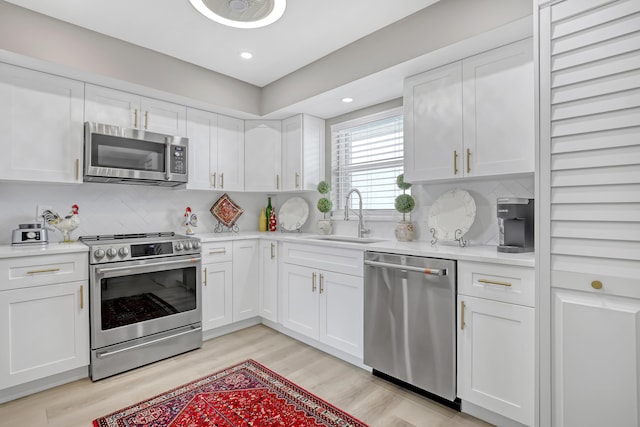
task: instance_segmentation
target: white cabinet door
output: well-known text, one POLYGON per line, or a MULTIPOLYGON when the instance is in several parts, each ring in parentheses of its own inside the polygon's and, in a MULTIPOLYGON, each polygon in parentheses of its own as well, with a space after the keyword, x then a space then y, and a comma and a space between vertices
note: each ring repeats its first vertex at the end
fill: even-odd
POLYGON ((463 76, 464 158, 462 162, 465 176, 484 176, 530 172, 534 172, 535 165, 534 122, 534 90, 533 45, 531 38, 463 60, 463 76))
POLYGON ((282 121, 282 183, 281 190, 286 191, 316 190, 318 184, 324 177, 324 152, 325 124, 324 120, 312 116, 300 114, 282 121))
POLYGON ((231 261, 225 261, 223 262, 208 263, 203 265, 202 307, 202 327, 204 331, 226 325, 232 322, 233 272, 232 273, 233 266, 231 261))
POLYGON ((217 180, 216 185, 219 190, 230 191, 244 191, 245 187, 245 129, 244 120, 234 118, 221 115, 218 118, 218 139, 216 160, 217 168, 217 180))
POLYGON ((83 151, 83 107, 84 85, 80 82, 5 64, 0 64, 0 140, 2 140, 2 154, 0 158, 0 179, 52 182, 82 183, 83 151))
POLYGON ((210 112, 189 108, 187 112, 187 124, 186 135, 189 140, 188 152, 189 156, 188 161, 188 178, 187 189, 198 189, 209 190, 214 188, 214 175, 216 172, 218 137, 218 115, 210 112))
POLYGON ((10 387, 84 366, 89 365, 89 327, 87 282, 81 281, 4 291, 0 291, 0 376, 0 388, 10 387))
POLYGON ((474 404, 529 426, 534 425, 535 387, 534 383, 535 367, 535 312, 533 308, 462 295, 458 295, 459 314, 458 319, 458 363, 457 386, 458 396, 463 400, 474 404))
POLYGON ((168 102, 151 98, 147 98, 134 94, 104 87, 86 84, 85 107, 85 121, 89 121, 130 128, 142 129, 165 134, 182 136, 186 134, 186 107, 168 102))
POLYGON ((233 242, 233 322, 254 317, 259 315, 259 303, 258 299, 259 287, 259 253, 260 255, 258 240, 241 240, 233 242))
POLYGON ((363 297, 363 278, 334 272, 320 271, 318 275, 318 289, 320 296, 320 314, 319 337, 320 341, 359 358, 363 358, 363 297))
POLYGON ((286 327, 296 332, 317 340, 319 339, 319 295, 317 270, 310 268, 286 263, 282 263, 282 267, 280 292, 281 298, 280 315, 281 323, 286 327))
POLYGON ((277 308, 278 296, 278 246, 277 241, 269 240, 260 240, 260 244, 259 293, 259 312, 260 316, 274 322, 278 322, 278 312, 277 308))
POLYGON ((281 121, 273 120, 247 120, 245 123, 245 191, 256 191, 260 192, 273 191, 279 191, 281 187, 280 177, 281 171, 281 121))
POLYGON ((640 300, 603 295, 593 293, 554 289, 552 293, 553 309, 552 315, 553 323, 553 382, 554 410, 552 415, 555 426, 601 426, 634 427, 640 424, 640 300))
POLYGON ((406 79, 404 86, 404 168, 405 180, 409 182, 434 180, 462 176, 463 125, 462 110, 462 69, 460 61, 406 79))

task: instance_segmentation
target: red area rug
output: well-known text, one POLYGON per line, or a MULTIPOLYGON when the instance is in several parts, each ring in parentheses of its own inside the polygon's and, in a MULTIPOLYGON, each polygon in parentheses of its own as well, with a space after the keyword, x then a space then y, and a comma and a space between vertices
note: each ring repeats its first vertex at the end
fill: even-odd
POLYGON ((94 427, 243 427, 269 427, 273 426, 308 427, 326 426, 331 427, 368 427, 364 423, 308 392, 290 381, 252 360, 248 360, 242 363, 201 379, 192 382, 93 421, 94 427))

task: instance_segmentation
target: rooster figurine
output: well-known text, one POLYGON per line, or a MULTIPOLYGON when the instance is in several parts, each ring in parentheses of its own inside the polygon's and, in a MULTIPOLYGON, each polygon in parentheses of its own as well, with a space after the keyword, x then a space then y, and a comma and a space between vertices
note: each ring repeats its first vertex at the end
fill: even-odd
POLYGON ((192 212, 190 207, 187 207, 185 212, 184 214, 185 220, 185 224, 183 224, 187 227, 186 232, 187 235, 193 235, 194 233, 191 227, 197 227, 197 223, 198 219, 196 214, 192 212))
POLYGON ((71 232, 79 226, 80 222, 78 215, 78 205, 74 204, 69 215, 62 217, 55 212, 47 209, 43 211, 42 217, 44 218, 45 222, 57 229, 63 233, 63 242, 70 243, 75 241, 71 239, 71 232))

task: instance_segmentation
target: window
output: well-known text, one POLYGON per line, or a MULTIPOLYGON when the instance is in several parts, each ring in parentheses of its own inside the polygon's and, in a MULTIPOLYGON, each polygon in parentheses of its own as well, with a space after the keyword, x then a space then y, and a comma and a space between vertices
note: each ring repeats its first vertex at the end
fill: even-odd
MULTIPOLYGON (((358 189, 362 195, 363 209, 381 211, 394 209, 395 198, 403 192, 396 186, 396 177, 403 172, 403 121, 402 108, 397 108, 386 112, 338 124, 332 126, 332 157, 331 168, 332 192, 334 208, 343 211, 348 192, 352 189, 358 189)), ((350 208, 357 209, 359 201, 357 196, 353 195, 350 199, 350 208)))

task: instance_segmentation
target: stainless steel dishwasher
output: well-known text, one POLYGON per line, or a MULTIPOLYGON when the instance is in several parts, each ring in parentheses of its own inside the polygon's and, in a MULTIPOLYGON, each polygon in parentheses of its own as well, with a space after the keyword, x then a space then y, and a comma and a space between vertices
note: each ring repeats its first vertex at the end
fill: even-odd
POLYGON ((426 393, 459 409, 459 400, 456 401, 456 261, 376 252, 365 252, 364 268, 364 363, 372 368, 374 374, 390 380, 398 380, 426 393))

